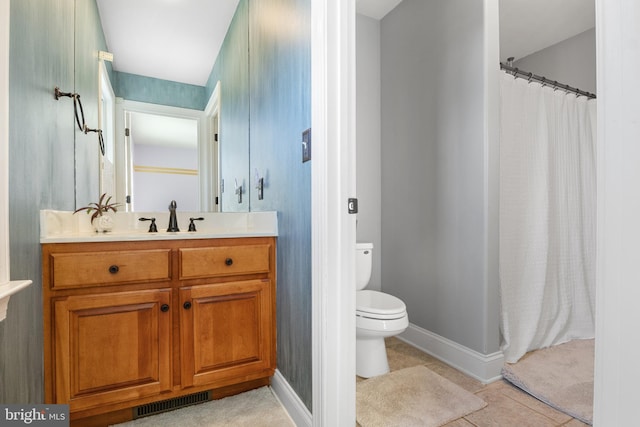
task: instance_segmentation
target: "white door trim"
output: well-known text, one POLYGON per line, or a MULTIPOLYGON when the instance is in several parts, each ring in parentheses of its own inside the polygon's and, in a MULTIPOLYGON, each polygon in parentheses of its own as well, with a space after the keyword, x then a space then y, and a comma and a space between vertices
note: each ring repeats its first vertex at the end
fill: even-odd
POLYGON ((201 141, 204 144, 199 144, 200 192, 201 209, 210 212, 216 212, 220 211, 221 202, 220 183, 220 170, 219 147, 220 141, 215 138, 214 134, 220 135, 220 116, 221 96, 220 81, 217 82, 204 111, 204 128, 201 132, 201 141), (218 204, 214 203, 218 198, 218 204))
POLYGON ((640 7, 637 0, 596 0, 597 86, 598 90, 597 111, 597 207, 596 320, 594 398, 594 426, 612 426, 633 425, 637 423, 637 383, 640 373, 637 361, 640 357, 640 343, 637 337, 637 327, 640 322, 638 303, 640 296, 638 285, 640 278, 638 243, 640 239, 640 170, 638 166, 640 159, 640 124, 638 120, 640 89, 640 82, 635 71, 640 67, 640 53, 637 48, 640 43, 640 27, 636 24, 640 18, 640 7))
POLYGON ((312 213, 313 359, 313 426, 330 426, 355 425, 355 290, 352 284, 355 279, 354 267, 355 257, 355 215, 347 214, 347 198, 355 196, 355 2, 339 0, 312 0, 311 24, 312 38, 312 69, 312 213))

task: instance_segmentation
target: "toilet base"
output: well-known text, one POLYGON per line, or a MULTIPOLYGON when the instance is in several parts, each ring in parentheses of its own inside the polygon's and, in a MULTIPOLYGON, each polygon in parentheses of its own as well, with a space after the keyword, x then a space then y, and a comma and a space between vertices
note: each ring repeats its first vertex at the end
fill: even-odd
POLYGON ((368 378, 388 373, 390 370, 388 363, 387 355, 384 338, 382 337, 364 337, 356 339, 356 375, 364 378, 368 378))

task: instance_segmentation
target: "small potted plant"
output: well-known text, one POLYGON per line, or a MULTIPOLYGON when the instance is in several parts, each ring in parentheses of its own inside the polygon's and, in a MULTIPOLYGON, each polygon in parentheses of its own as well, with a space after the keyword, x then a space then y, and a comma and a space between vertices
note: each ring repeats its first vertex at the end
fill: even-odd
POLYGON ((112 230, 113 226, 113 219, 109 213, 110 212, 117 212, 117 208, 121 205, 118 203, 111 203, 112 196, 108 196, 104 192, 97 203, 91 203, 87 206, 78 209, 74 211, 74 214, 85 210, 87 214, 91 214, 91 223, 96 231, 97 232, 107 232, 112 230))

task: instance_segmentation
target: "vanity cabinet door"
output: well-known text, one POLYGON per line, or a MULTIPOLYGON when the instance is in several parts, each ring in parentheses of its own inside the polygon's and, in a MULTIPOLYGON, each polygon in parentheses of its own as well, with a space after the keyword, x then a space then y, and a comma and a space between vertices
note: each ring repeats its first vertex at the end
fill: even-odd
POLYGON ((273 283, 268 280, 250 280, 180 288, 181 356, 181 383, 183 387, 213 384, 220 386, 272 375, 275 368, 275 320, 273 283))
POLYGON ((55 402, 69 404, 72 412, 157 394, 171 389, 171 347, 172 343, 171 326, 171 289, 157 289, 74 296, 70 296, 52 300, 52 307, 54 316, 55 402))

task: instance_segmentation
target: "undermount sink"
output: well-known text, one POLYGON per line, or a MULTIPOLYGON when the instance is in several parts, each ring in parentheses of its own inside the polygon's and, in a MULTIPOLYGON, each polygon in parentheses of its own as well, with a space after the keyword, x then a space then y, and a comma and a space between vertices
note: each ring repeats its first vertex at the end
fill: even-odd
POLYGON ((11 281, 4 284, 0 284, 0 321, 4 320, 6 317, 8 305, 11 296, 16 293, 30 285, 33 282, 30 280, 22 280, 20 281, 11 281))
POLYGON ((217 238, 272 236, 278 236, 277 213, 272 211, 266 212, 204 212, 177 212, 179 232, 166 232, 169 221, 169 212, 119 212, 112 214, 113 220, 113 231, 96 233, 91 224, 89 215, 68 211, 42 210, 40 214, 40 243, 47 243, 117 241, 217 238), (158 232, 149 232, 150 221, 140 221, 139 218, 154 218, 158 232), (204 218, 195 222, 197 231, 188 231, 190 218, 204 218))

